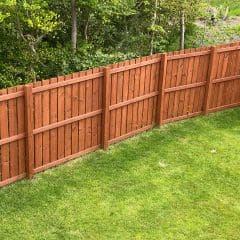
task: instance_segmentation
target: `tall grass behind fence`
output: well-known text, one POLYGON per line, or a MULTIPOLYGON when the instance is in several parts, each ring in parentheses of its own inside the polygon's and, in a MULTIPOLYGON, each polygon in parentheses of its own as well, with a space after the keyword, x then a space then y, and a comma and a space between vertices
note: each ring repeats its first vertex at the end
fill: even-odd
POLYGON ((34 174, 100 148, 107 149, 108 145, 112 144, 158 125, 167 123, 240 105, 240 42, 208 48, 191 49, 139 58, 102 67, 58 77, 31 84, 0 90, 0 187, 26 177, 32 177, 34 174))

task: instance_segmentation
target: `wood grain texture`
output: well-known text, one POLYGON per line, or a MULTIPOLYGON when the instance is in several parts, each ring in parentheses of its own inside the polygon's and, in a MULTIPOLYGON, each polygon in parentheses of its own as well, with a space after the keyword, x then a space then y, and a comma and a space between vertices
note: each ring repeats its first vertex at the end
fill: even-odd
POLYGON ((102 145, 103 149, 107 149, 108 148, 109 132, 109 126, 110 112, 109 108, 110 104, 110 83, 111 79, 110 68, 105 68, 104 71, 103 90, 103 98, 102 103, 103 107, 102 118, 102 145))
POLYGON ((158 125, 162 125, 163 121, 163 116, 164 98, 164 93, 165 83, 167 67, 167 54, 163 54, 161 58, 161 66, 159 80, 159 94, 158 98, 157 115, 157 123, 158 125))
POLYGON ((34 147, 33 128, 34 124, 33 113, 33 106, 34 108, 33 102, 32 85, 26 85, 24 89, 25 95, 25 117, 26 141, 26 174, 28 178, 32 178, 34 173, 34 147))
POLYGON ((210 107, 210 102, 212 91, 212 83, 214 76, 214 75, 217 70, 217 65, 215 64, 217 55, 217 51, 216 47, 212 47, 211 50, 210 60, 209 65, 208 76, 206 88, 206 92, 204 102, 204 113, 205 115, 208 114, 210 107))
POLYGON ((32 177, 33 174, 63 163, 69 160, 95 150, 101 146, 105 149, 112 144, 151 128, 155 126, 176 121, 233 107, 240 106, 240 42, 217 46, 212 48, 206 47, 195 49, 189 49, 162 54, 156 54, 113 64, 108 66, 91 69, 31 84, 0 90, 0 187, 26 177, 32 177))
MULTIPOLYGON (((7 101, 1 101, 0 104, 0 135, 1 139, 5 139, 9 137, 9 133, 8 114, 8 105, 7 101)), ((9 144, 6 144, 1 146, 1 180, 4 181, 10 178, 10 163, 9 146, 10 148, 9 144)), ((4 89, 0 91, 2 95, 6 95, 8 90, 4 89)))
MULTIPOLYGON (((14 99, 10 99, 8 102, 8 109, 9 127, 9 135, 10 137, 16 135, 18 131, 17 128, 17 101, 16 103, 17 99, 15 97, 14 99)), ((19 166, 18 161, 18 142, 16 141, 12 142, 11 142, 9 147, 10 155, 10 173, 11 177, 14 177, 18 175, 19 166)), ((16 87, 13 87, 8 89, 8 93, 14 93, 17 91, 16 87)))

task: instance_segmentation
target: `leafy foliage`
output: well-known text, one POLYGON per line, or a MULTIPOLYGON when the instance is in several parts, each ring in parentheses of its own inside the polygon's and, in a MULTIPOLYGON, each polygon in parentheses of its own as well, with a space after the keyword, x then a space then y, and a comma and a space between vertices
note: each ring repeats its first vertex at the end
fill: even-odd
POLYGON ((171 1, 165 0, 87 0, 75 0, 76 4, 75 10, 77 17, 77 49, 74 53, 71 48, 72 15, 72 8, 71 1, 60 0, 56 1, 50 0, 2 0, 0 4, 0 33, 1 37, 0 46, 0 88, 5 87, 46 78, 67 73, 126 59, 136 56, 143 56, 151 53, 177 49, 180 29, 179 22, 181 12, 185 12, 186 18, 187 34, 194 30, 193 23, 197 17, 201 16, 205 4, 205 0, 175 0, 171 1))

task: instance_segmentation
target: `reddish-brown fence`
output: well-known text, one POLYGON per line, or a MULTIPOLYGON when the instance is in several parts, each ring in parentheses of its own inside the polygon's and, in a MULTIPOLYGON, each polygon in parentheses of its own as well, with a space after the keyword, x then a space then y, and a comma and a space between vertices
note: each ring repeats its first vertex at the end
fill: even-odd
POLYGON ((106 149, 108 145, 158 125, 240 105, 240 42, 209 48, 193 49, 164 54, 159 54, 123 62, 104 67, 84 71, 31 84, 0 90, 0 160, 1 166, 0 187, 57 165, 102 147, 106 149))

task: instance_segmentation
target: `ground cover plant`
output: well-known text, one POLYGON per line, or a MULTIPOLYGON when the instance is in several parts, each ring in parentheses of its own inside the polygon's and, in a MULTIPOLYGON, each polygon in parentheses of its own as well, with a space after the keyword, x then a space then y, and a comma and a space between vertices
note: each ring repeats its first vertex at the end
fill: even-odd
POLYGON ((232 16, 240 16, 240 5, 239 1, 235 0, 211 0, 211 5, 214 6, 221 7, 219 6, 225 7, 223 8, 229 7, 229 15, 232 16))
POLYGON ((148 132, 113 146, 106 152, 101 150, 77 160, 37 175, 32 181, 22 181, 0 189, 0 239, 137 239, 239 239, 240 231, 240 190, 239 186, 240 176, 240 150, 239 146, 240 132, 240 107, 230 110, 224 111, 204 117, 200 117, 156 128, 148 132))

